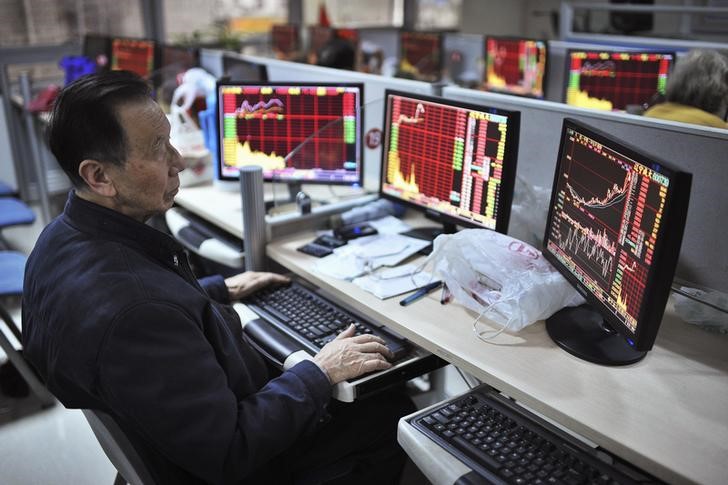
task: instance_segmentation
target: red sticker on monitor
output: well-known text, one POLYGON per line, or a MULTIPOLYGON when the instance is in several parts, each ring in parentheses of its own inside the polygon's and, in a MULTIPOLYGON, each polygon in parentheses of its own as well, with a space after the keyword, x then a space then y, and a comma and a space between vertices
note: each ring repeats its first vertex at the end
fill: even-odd
POLYGON ((382 130, 378 128, 373 128, 366 132, 365 138, 365 142, 367 147, 371 149, 378 148, 381 144, 382 130))

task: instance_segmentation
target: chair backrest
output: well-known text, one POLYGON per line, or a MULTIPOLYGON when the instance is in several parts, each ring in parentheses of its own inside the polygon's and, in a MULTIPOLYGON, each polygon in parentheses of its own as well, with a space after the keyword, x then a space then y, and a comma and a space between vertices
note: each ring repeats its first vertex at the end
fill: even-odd
POLYGON ((83 409, 82 411, 92 430, 107 456, 120 474, 130 485, 154 485, 155 481, 141 458, 133 447, 127 436, 110 415, 99 410, 83 409))

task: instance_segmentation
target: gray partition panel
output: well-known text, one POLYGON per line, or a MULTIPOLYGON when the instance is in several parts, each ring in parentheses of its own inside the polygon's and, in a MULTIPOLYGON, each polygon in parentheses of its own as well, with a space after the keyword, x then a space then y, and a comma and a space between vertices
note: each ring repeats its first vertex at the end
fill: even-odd
MULTIPOLYGON (((382 126, 384 114, 384 90, 388 88, 410 92, 431 95, 434 87, 429 83, 350 71, 340 70, 306 64, 252 56, 241 56, 246 59, 267 66, 269 81, 274 82, 358 82, 364 83, 364 109, 363 113, 365 134, 374 129, 382 130, 382 126)), ((369 190, 378 190, 381 167, 381 146, 371 148, 364 144, 363 162, 364 166, 364 187, 369 190)))
POLYGON ((563 117, 570 117, 582 121, 677 167, 693 174, 690 205, 677 274, 683 279, 723 291, 728 291, 728 253, 725 241, 726 228, 723 224, 728 218, 728 197, 725 192, 728 185, 728 131, 613 112, 602 112, 572 107, 562 104, 483 92, 447 86, 442 93, 446 97, 498 108, 517 110, 522 112, 517 175, 531 186, 552 187, 563 117))

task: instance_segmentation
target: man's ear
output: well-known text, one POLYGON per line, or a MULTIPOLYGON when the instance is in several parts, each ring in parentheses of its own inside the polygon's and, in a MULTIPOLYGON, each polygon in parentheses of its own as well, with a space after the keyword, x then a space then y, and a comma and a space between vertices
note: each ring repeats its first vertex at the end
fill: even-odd
POLYGON ((96 160, 90 159, 85 159, 80 164, 78 170, 79 175, 86 183, 90 191, 98 195, 106 197, 113 197, 118 194, 112 180, 109 175, 108 165, 102 163, 96 160))

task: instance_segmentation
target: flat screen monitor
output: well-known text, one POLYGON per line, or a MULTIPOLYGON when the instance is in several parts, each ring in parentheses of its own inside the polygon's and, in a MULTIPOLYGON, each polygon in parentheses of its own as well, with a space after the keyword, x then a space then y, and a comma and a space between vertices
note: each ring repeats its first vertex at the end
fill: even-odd
POLYGON ((443 35, 438 32, 422 32, 406 31, 400 33, 399 44, 399 61, 398 76, 428 82, 435 82, 441 79, 443 66, 443 35))
POLYGON ((96 65, 96 72, 102 72, 110 69, 111 38, 107 36, 92 34, 86 34, 84 37, 82 55, 94 61, 96 65))
POLYGON ((151 40, 120 38, 113 38, 111 44, 111 70, 126 70, 134 72, 145 79, 149 79, 155 68, 155 42, 151 40))
POLYGON ((222 64, 223 62, 223 76, 233 81, 264 82, 268 80, 267 67, 263 64, 258 64, 241 58, 228 55, 223 55, 222 64))
POLYGON ((384 133, 380 193, 382 197, 416 208, 442 224, 442 228, 434 228, 428 237, 427 231, 416 231, 412 235, 427 239, 443 232, 453 232, 456 225, 492 229, 503 233, 507 231, 515 179, 519 133, 520 113, 446 99, 387 90, 385 96, 384 133))
POLYGON ((603 110, 614 110, 625 111, 631 106, 642 106, 657 94, 664 94, 667 80, 675 57, 675 53, 655 52, 627 52, 583 51, 569 50, 567 57, 567 73, 565 91, 566 104, 575 106, 603 110))
POLYGON ((308 27, 308 50, 309 56, 314 56, 334 37, 334 31, 332 28, 318 25, 313 25, 308 27))
POLYGON ((587 300, 587 305, 562 309, 547 320, 547 329, 553 340, 567 351, 583 359, 605 365, 629 364, 638 361, 652 347, 662 318, 675 270, 688 208, 691 175, 677 170, 612 136, 600 132, 574 120, 565 119, 563 127, 543 246, 543 254, 587 300))
POLYGON ((295 24, 277 24, 272 26, 271 37, 272 48, 276 56, 287 59, 295 55, 301 50, 300 43, 300 35, 299 26, 295 24))
POLYGON ((218 98, 219 160, 219 175, 222 180, 238 180, 239 166, 258 165, 262 167, 264 180, 285 182, 290 184, 311 183, 362 185, 362 115, 363 83, 240 83, 220 81, 217 87, 218 98))
POLYGON ((546 41, 539 40, 487 36, 485 40, 485 65, 484 90, 538 98, 543 98, 545 91, 547 52, 546 41))
POLYGON ((154 75, 154 82, 158 89, 157 99, 168 103, 171 99, 174 91, 182 82, 182 76, 187 70, 199 66, 199 49, 190 47, 175 46, 169 45, 161 45, 159 49, 159 66, 154 75))

